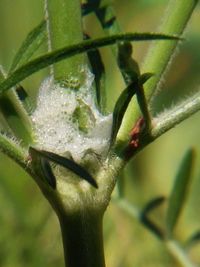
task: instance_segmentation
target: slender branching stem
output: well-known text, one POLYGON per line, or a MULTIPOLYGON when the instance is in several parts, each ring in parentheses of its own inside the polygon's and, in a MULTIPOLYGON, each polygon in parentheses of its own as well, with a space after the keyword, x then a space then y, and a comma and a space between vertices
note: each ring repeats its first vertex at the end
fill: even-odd
POLYGON ((27 168, 27 152, 20 147, 14 140, 8 138, 6 135, 0 134, 0 148, 1 152, 5 153, 6 155, 12 159, 22 167, 25 169, 27 168))
POLYGON ((166 247, 170 253, 174 257, 181 267, 197 267, 197 265, 195 264, 188 258, 187 253, 175 240, 170 240, 165 242, 166 247))
MULTIPOLYGON (((172 240, 166 240, 162 239, 162 241, 165 246, 169 252, 180 265, 180 266, 185 267, 195 267, 197 266, 193 263, 192 262, 187 255, 186 251, 184 251, 176 241, 172 240)), ((141 211, 131 203, 125 199, 124 198, 120 198, 116 199, 117 198, 113 199, 115 204, 122 210, 132 217, 134 219, 141 222, 142 223, 141 219, 140 221, 141 215, 141 211)))
MULTIPOLYGON (((7 124, 13 133, 15 137, 16 137, 21 141, 23 141, 23 144, 26 145, 32 143, 32 125, 29 117, 27 113, 19 99, 14 89, 12 89, 8 92, 5 92, 5 94, 1 95, 0 100, 0 109, 7 123, 7 124)), ((2 80, 6 79, 6 75, 3 69, 1 67, 0 72, 0 80, 2 80)))
MULTIPOLYGON (((151 78, 144 86, 146 94, 146 98, 149 100, 155 93, 158 86, 159 86, 159 82, 171 62, 173 56, 178 43, 176 40, 171 42, 157 42, 153 43, 141 68, 142 73, 149 72, 157 74, 151 78)), ((168 34, 174 34, 181 35, 184 31, 190 18, 195 7, 198 1, 199 0, 181 0, 183 1, 175 0, 171 0, 167 8, 165 16, 162 24, 158 31, 168 34)))
POLYGON ((176 105, 172 108, 162 113, 156 118, 154 118, 153 123, 153 128, 151 134, 153 138, 154 139, 158 137, 184 120, 188 118, 193 114, 200 110, 200 94, 198 91, 198 93, 187 99, 181 103, 176 105))
MULTIPOLYGON (((159 42, 154 42, 152 45, 141 69, 141 73, 151 72, 157 74, 149 80, 144 86, 145 93, 148 103, 156 90, 164 72, 165 72, 171 60, 177 46, 178 40, 167 42, 163 41, 159 42)), ((167 34, 176 34, 181 35, 185 28, 198 1, 196 0, 185 0, 181 1, 177 0, 171 0, 166 12, 166 16, 159 30, 160 31, 167 34)), ((137 100, 133 99, 129 106, 124 118, 122 125, 118 134, 118 139, 123 142, 127 142, 129 138, 129 134, 131 129, 138 119, 141 113, 139 107, 137 107, 136 101, 137 100)))

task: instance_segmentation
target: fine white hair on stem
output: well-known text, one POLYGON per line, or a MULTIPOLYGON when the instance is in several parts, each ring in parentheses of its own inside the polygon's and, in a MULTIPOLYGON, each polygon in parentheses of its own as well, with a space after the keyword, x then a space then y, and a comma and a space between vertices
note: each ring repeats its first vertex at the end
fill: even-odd
POLYGON ((195 113, 200 110, 200 92, 197 92, 197 93, 177 104, 173 107, 170 108, 159 114, 153 119, 153 123, 154 127, 152 131, 152 135, 155 139, 156 138, 167 131, 168 130, 172 128, 195 113))

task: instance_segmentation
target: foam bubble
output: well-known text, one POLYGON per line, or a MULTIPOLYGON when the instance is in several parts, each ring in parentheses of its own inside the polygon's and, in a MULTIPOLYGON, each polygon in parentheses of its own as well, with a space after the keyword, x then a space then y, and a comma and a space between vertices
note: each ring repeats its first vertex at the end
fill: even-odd
POLYGON ((88 70, 84 70, 86 75, 85 83, 77 90, 73 90, 69 88, 64 88, 59 85, 54 83, 52 77, 47 78, 40 87, 37 102, 37 106, 31 117, 34 124, 35 142, 39 149, 50 151, 59 154, 65 154, 68 150, 72 155, 72 156, 76 161, 80 161, 86 151, 90 149, 94 150, 95 153, 100 154, 106 153, 109 145, 112 122, 112 115, 104 116, 100 114, 94 103, 94 98, 92 94, 92 84, 95 77, 88 70), (91 114, 94 119, 93 123, 86 133, 80 130, 77 122, 72 119, 75 111, 80 105, 80 100, 89 107, 91 114))

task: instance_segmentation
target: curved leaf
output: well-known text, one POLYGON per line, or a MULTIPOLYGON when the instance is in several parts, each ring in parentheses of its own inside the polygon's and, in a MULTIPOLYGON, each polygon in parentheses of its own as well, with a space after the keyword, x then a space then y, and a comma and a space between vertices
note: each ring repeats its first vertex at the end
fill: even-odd
POLYGON ((43 21, 37 26, 29 33, 19 49, 15 56, 11 66, 10 69, 9 73, 16 69, 18 67, 19 67, 28 62, 28 61, 31 57, 36 51, 38 49, 45 39, 46 33, 46 21, 43 21))
POLYGON ((111 135, 111 142, 110 146, 112 146, 115 141, 117 134, 122 122, 124 114, 134 94, 136 94, 137 88, 136 90, 137 85, 137 81, 131 83, 120 95, 115 105, 113 113, 113 121, 111 135))
POLYGON ((114 108, 113 115, 113 122, 111 134, 111 142, 110 147, 114 143, 119 129, 121 125, 124 115, 131 100, 134 95, 137 94, 140 89, 140 85, 141 85, 147 81, 148 79, 152 77, 152 75, 151 73, 147 73, 143 74, 140 76, 135 73, 136 74, 132 76, 132 83, 122 92, 117 101, 114 108))
POLYGON ((120 41, 136 41, 159 40, 180 40, 179 36, 161 34, 159 33, 125 33, 127 34, 122 34, 91 40, 87 40, 82 42, 75 45, 65 47, 52 52, 48 53, 33 60, 22 66, 15 71, 10 74, 8 78, 3 81, 0 85, 0 93, 2 93, 13 86, 32 74, 50 65, 60 61, 78 54, 92 50, 94 50, 99 47, 102 47, 114 44, 120 41))
POLYGON ((169 203, 167 211, 166 220, 167 231, 169 238, 173 233, 173 231, 175 227, 181 212, 183 208, 188 194, 189 188, 190 183, 192 178, 192 169, 194 161, 194 151, 193 149, 189 149, 185 154, 183 158, 177 173, 171 193, 169 197, 169 203))
POLYGON ((96 94, 97 104, 102 114, 104 112, 105 108, 105 94, 105 69, 104 64, 102 60, 101 55, 98 49, 96 49, 96 50, 88 52, 88 56, 92 70, 92 72, 94 75, 95 82, 96 88, 96 94))
POLYGON ((38 150, 32 147, 29 148, 30 153, 36 153, 48 160, 49 160, 59 165, 68 169, 91 184, 93 186, 96 188, 98 188, 98 186, 96 182, 92 176, 88 173, 86 169, 85 169, 81 166, 72 160, 61 156, 54 153, 42 150, 38 150))
POLYGON ((87 2, 82 4, 81 6, 82 10, 82 16, 84 16, 96 11, 100 8, 101 8, 105 7, 113 2, 113 0, 102 0, 104 1, 99 0, 93 1, 95 0, 88 0, 87 2))
POLYGON ((191 237, 189 237, 189 238, 186 242, 185 246, 187 247, 185 248, 189 248, 195 245, 200 243, 200 229, 198 232, 197 230, 194 234, 193 233, 191 237))
POLYGON ((54 189, 56 189, 56 179, 53 173, 51 166, 48 161, 49 160, 44 159, 46 158, 41 157, 40 160, 42 170, 45 178, 48 184, 54 189))
POLYGON ((142 213, 146 215, 150 212, 152 211, 159 206, 164 202, 166 198, 163 196, 159 196, 161 197, 157 197, 148 202, 144 208, 143 207, 142 213))

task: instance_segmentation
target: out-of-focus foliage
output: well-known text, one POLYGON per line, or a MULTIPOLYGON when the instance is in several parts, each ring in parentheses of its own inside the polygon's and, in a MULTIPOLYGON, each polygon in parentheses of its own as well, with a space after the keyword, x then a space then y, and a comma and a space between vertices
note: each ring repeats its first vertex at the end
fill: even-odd
MULTIPOLYGON (((35 267, 50 266, 64 266, 61 241, 57 218, 50 210, 48 203, 43 198, 33 181, 16 165, 1 154, 0 167, 0 266, 6 267, 31 266, 35 267)), ((200 146, 199 142, 200 130, 199 124, 200 114, 196 114, 192 117, 162 137, 139 154, 127 167, 123 175, 125 186, 124 195, 136 206, 143 208, 147 202, 156 197, 162 195, 169 196, 178 165, 185 151, 191 146, 195 148, 197 156, 194 172, 194 178, 190 190, 190 194, 175 230, 175 235, 179 240, 184 241, 200 228, 200 215, 198 211, 200 198, 200 172, 199 165, 200 146)), ((160 241, 137 221, 135 221, 116 207, 114 203, 108 207, 104 221, 105 249, 107 266, 114 267, 128 267, 137 266, 154 267, 159 266, 170 267, 177 266, 177 264, 160 241)), ((194 13, 186 33, 186 41, 180 46, 162 85, 152 112, 156 113, 164 109, 200 88, 199 68, 200 56, 200 38, 199 29, 200 7, 198 6, 194 13)), ((42 20, 43 14, 42 0, 33 1, 29 0, 0 0, 0 62, 8 71, 12 59, 28 32, 42 20)), ((168 0, 126 0, 122 1, 117 0, 113 3, 124 31, 156 31, 159 27, 168 0)), ((101 49, 108 79, 106 81, 110 88, 107 95, 110 99, 110 109, 113 107, 119 93, 125 87, 120 76, 109 48, 101 49)), ((36 74, 24 81, 23 85, 27 88, 34 101, 38 86, 45 72, 45 71, 36 74)), ((95 37, 104 35, 93 15, 86 17, 85 26, 90 36, 95 37)), ((135 58, 141 65, 149 44, 137 43, 133 48, 135 58)), ((163 225, 165 218, 166 204, 162 204, 151 215, 158 225, 163 225)), ((189 249, 189 256, 200 265, 200 243, 189 249)), ((45 50, 44 45, 38 53, 45 50)))

